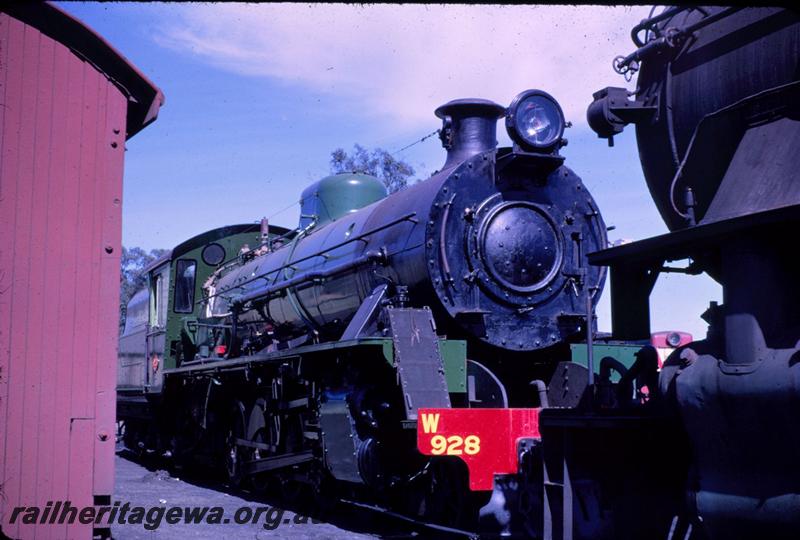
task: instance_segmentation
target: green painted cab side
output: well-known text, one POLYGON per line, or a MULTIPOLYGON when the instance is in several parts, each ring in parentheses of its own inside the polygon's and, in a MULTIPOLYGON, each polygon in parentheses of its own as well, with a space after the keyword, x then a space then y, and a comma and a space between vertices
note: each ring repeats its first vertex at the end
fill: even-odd
MULTIPOLYGON (((170 266, 170 277, 169 284, 165 348, 163 355, 164 369, 172 369, 178 366, 178 356, 182 350, 182 333, 193 342, 195 337, 196 325, 192 324, 204 316, 204 304, 198 302, 203 298, 203 285, 214 272, 228 262, 237 258, 243 249, 256 249, 261 245, 260 225, 254 224, 248 227, 236 226, 212 230, 197 236, 178 246, 173 250, 170 266), (192 261, 196 262, 193 298, 192 313, 181 313, 176 310, 176 295, 177 273, 180 261, 192 261), (203 250, 212 243, 220 245, 225 251, 223 263, 209 266, 203 259, 203 250)), ((273 240, 288 232, 282 228, 270 227, 270 236, 273 240)))
POLYGON ((466 341, 460 340, 440 340, 439 345, 444 364, 446 381, 449 393, 467 393, 467 388, 466 341))
MULTIPOLYGON (((593 345, 593 361, 595 373, 599 373, 600 361, 605 357, 612 357, 628 368, 632 366, 636 359, 634 354, 648 343, 644 342, 640 344, 632 343, 598 343, 593 345)), ((571 344, 571 351, 572 361, 585 367, 588 367, 587 354, 587 344, 571 344)), ((615 370, 611 370, 611 382, 615 383, 620 381, 620 376, 615 370)))

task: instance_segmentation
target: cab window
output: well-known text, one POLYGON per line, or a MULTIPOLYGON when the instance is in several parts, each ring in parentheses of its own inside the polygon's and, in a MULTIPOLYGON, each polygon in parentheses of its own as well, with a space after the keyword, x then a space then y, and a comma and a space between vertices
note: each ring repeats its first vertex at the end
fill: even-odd
POLYGON ((176 313, 189 313, 193 312, 194 304, 195 282, 196 272, 196 261, 187 259, 179 259, 176 265, 176 279, 175 283, 173 308, 176 313))
POLYGON ((150 326, 155 327, 162 327, 164 322, 164 315, 161 308, 162 303, 164 286, 163 277, 161 274, 155 274, 151 279, 150 311, 149 322, 150 326))

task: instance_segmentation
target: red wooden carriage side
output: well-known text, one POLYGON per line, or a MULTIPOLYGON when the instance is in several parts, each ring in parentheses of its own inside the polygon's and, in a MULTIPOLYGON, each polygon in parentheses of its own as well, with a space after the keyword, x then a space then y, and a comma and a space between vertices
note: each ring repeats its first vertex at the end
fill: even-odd
POLYGON ((163 101, 162 92, 96 33, 52 4, 0 5, 0 259, 0 531, 11 538, 91 538, 94 525, 24 525, 8 523, 14 506, 45 506, 48 501, 68 500, 77 507, 105 503, 114 491, 115 397, 122 183, 125 140, 154 120, 163 101))

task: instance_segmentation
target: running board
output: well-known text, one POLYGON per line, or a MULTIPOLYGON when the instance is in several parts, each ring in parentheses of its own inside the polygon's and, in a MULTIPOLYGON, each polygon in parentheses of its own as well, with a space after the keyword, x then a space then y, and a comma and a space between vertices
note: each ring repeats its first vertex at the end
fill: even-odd
POLYGON ((243 463, 243 472, 246 474, 256 474, 293 466, 309 462, 314 460, 312 450, 302 452, 266 458, 243 463))

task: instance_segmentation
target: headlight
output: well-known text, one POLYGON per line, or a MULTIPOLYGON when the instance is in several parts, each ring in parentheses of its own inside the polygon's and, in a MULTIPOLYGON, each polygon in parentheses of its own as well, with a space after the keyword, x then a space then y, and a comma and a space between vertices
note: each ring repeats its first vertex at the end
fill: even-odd
POLYGON ((548 94, 540 90, 527 90, 516 96, 508 109, 508 113, 506 117, 506 128, 510 137, 524 149, 539 151, 554 151, 562 137, 565 125, 564 115, 557 101, 548 94))

